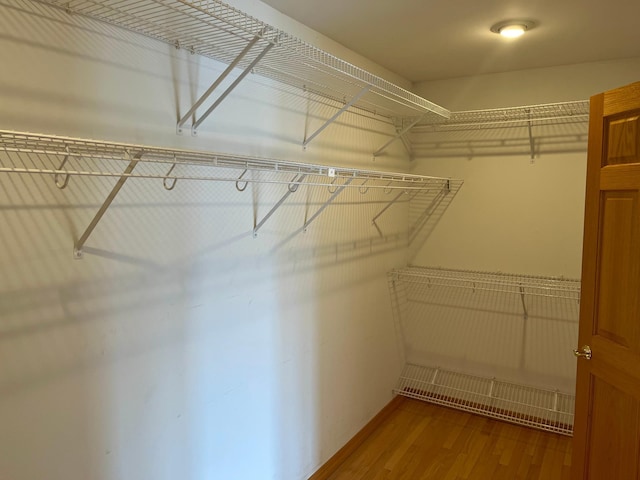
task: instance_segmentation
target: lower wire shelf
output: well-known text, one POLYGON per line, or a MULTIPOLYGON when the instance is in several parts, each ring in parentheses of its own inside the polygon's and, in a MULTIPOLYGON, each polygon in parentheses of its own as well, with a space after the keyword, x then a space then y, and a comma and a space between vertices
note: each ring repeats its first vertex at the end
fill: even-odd
POLYGON ((435 367, 428 367, 412 364, 406 364, 394 390, 396 394, 474 413, 512 423, 570 436, 573 434, 573 426, 575 399, 573 395, 521 385, 495 379, 448 371, 435 367))

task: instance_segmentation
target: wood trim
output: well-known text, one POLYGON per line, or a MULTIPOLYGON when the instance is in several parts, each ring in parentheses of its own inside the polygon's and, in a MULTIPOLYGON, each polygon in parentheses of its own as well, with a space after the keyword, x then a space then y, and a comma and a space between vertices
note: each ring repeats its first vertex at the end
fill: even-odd
MULTIPOLYGON (((589 142, 587 160, 587 166, 583 244, 579 332, 576 349, 591 342, 596 299, 596 283, 597 275, 595 258, 597 257, 599 236, 600 196, 600 180, 603 158, 604 112, 605 94, 601 93, 590 98, 589 142)), ((588 362, 577 362, 576 398, 574 422, 574 437, 572 460, 572 480, 584 480, 586 476, 588 421, 589 402, 591 385, 591 375, 588 362)))
POLYGON ((327 480, 340 466, 381 424, 406 400, 403 396, 397 395, 377 414, 352 438, 317 470, 308 480, 327 480))
POLYGON ((603 106, 603 112, 604 116, 611 116, 629 109, 629 98, 640 98, 640 82, 635 82, 623 87, 618 88, 605 92, 606 96, 603 106))

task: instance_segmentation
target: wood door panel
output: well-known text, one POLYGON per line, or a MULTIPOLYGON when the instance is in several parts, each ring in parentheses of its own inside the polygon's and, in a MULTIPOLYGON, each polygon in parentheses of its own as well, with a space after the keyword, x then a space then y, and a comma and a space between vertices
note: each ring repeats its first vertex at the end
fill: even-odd
POLYGON ((584 231, 581 304, 578 349, 588 344, 593 352, 590 360, 584 357, 578 358, 572 476, 573 480, 640 480, 640 82, 591 97, 584 231))
POLYGON ((638 310, 638 296, 634 294, 640 291, 640 247, 638 231, 638 191, 624 191, 622 192, 604 192, 602 196, 601 213, 601 233, 598 269, 598 314, 595 321, 594 334, 603 336, 620 345, 640 351, 640 330, 635 320, 638 310))
POLYGON ((631 458, 635 459, 640 451, 640 442, 638 437, 640 406, 638 400, 614 387, 601 378, 593 377, 592 382, 593 387, 591 413, 591 431, 589 449, 589 479, 638 479, 638 462, 627 462, 631 458))
POLYGON ((640 161, 640 137, 638 134, 640 130, 640 115, 636 115, 631 116, 610 121, 608 125, 608 148, 605 165, 610 165, 630 163, 636 163, 640 161))

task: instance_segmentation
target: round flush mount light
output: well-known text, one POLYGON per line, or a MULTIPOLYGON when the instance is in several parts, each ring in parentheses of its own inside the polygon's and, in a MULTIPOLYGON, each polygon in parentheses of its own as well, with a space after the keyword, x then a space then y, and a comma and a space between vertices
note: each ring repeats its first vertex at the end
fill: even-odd
POLYGON ((507 38, 516 38, 521 36, 527 31, 531 29, 535 26, 535 22, 528 20, 509 20, 500 22, 494 25, 490 29, 491 31, 500 35, 507 38))

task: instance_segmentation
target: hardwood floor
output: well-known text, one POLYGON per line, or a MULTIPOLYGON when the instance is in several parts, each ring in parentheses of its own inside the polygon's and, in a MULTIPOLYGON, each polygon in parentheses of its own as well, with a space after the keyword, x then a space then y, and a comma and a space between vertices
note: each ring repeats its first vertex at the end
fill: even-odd
POLYGON ((572 438, 514 425, 415 400, 406 399, 399 406, 340 466, 328 479, 333 480, 530 480, 569 480, 572 438))

